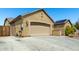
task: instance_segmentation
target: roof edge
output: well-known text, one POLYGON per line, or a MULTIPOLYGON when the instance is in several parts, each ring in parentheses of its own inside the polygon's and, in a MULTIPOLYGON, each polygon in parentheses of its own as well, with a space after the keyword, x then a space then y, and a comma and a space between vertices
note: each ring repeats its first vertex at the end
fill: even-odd
POLYGON ((54 21, 48 14, 44 9, 39 9, 39 10, 29 13, 25 15, 22 16, 24 17, 28 15, 30 15, 37 12, 42 11, 50 18, 53 23, 54 23, 54 21))

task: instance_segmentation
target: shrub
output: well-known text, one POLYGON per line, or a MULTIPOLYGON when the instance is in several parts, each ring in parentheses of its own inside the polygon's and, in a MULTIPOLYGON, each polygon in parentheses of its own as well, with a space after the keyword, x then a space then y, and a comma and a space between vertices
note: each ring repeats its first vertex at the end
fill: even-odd
POLYGON ((75 30, 73 26, 71 27, 67 26, 65 30, 65 35, 68 36, 71 34, 74 34, 75 30))

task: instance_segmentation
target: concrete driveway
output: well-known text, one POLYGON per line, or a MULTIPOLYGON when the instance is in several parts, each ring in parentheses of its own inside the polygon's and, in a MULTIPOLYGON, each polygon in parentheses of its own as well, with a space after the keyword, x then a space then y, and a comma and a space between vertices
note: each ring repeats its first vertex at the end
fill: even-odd
POLYGON ((24 37, 22 38, 11 36, 7 37, 0 37, 0 51, 79 51, 79 40, 67 37, 63 36, 46 36, 32 37, 24 37))

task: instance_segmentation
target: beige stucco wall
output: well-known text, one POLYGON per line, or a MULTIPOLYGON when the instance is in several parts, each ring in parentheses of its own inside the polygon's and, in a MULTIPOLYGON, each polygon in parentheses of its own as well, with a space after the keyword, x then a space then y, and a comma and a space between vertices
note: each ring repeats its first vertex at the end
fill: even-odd
POLYGON ((71 25, 68 21, 64 26, 64 30, 67 26, 71 27, 71 25))
POLYGON ((61 36, 59 35, 65 35, 65 28, 68 26, 72 27, 70 26, 72 25, 68 22, 63 25, 54 26, 56 27, 55 28, 53 32, 53 35, 59 36, 57 35, 61 36), (60 32, 61 32, 61 33, 60 34, 60 32))
POLYGON ((12 33, 11 35, 15 35, 13 36, 19 35, 19 31, 21 31, 21 28, 23 21, 24 20, 20 19, 19 20, 12 24, 11 25, 11 32, 12 30, 11 34, 12 33))
POLYGON ((61 34, 61 30, 53 30, 55 31, 51 31, 53 32, 53 36, 60 36, 61 34))
MULTIPOLYGON (((39 22, 43 23, 50 24, 50 34, 52 34, 52 32, 53 28, 52 28, 54 25, 52 21, 50 19, 43 11, 38 11, 40 12, 37 12, 28 16, 24 17, 23 20, 24 29, 23 33, 25 36, 28 35, 30 36, 32 30, 30 24, 32 22, 39 22), (26 23, 28 23, 28 27, 26 29, 26 23), (26 35, 26 33, 27 33, 27 34, 26 35)), ((40 27, 37 28, 39 28, 41 32, 45 30, 46 29, 42 30, 40 28, 40 27)), ((40 33, 39 32, 39 34, 40 34, 40 33)))
POLYGON ((65 35, 63 34, 64 30, 64 25, 56 25, 58 26, 54 26, 53 36, 56 36, 65 35))
MULTIPOLYGON (((50 19, 43 11, 38 11, 40 12, 36 12, 30 15, 24 16, 23 15, 22 19, 20 19, 11 25, 12 26, 11 30, 12 28, 12 33, 11 31, 12 35, 14 35, 18 34, 19 36, 19 32, 21 28, 21 24, 23 28, 22 35, 23 36, 30 36, 31 32, 36 33, 34 32, 33 32, 31 24, 31 22, 37 22, 49 24, 51 26, 47 27, 42 26, 40 27, 41 26, 33 27, 33 28, 37 30, 40 29, 39 31, 39 34, 42 34, 40 32, 44 32, 45 30, 45 32, 48 31, 50 35, 52 35, 52 31, 54 28, 53 29, 54 24, 50 19)), ((45 34, 46 33, 44 33, 44 34, 45 34)))
POLYGON ((23 18, 23 29, 22 36, 29 36, 29 30, 30 22, 26 19, 23 18))
POLYGON ((32 14, 26 17, 25 18, 31 22, 41 22, 49 24, 52 24, 51 20, 50 20, 46 14, 42 11, 39 11, 39 12, 32 14))

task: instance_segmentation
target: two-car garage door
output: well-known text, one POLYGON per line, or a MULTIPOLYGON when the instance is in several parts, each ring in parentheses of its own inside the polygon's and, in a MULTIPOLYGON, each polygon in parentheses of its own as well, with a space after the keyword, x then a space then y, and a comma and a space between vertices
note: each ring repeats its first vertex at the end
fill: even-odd
POLYGON ((50 25, 48 24, 36 22, 32 22, 30 28, 30 35, 33 36, 45 36, 50 35, 50 25))

